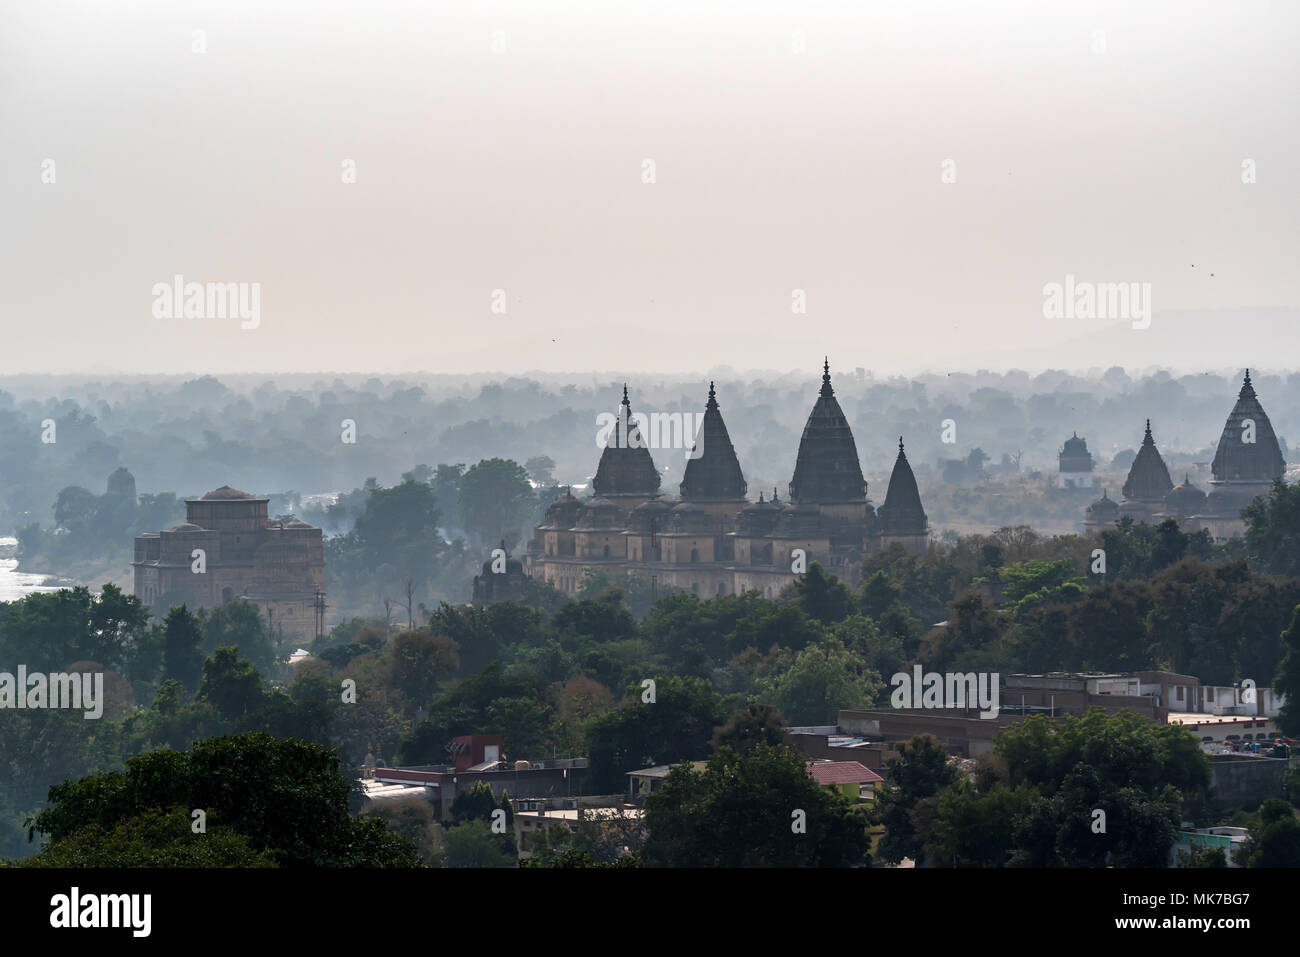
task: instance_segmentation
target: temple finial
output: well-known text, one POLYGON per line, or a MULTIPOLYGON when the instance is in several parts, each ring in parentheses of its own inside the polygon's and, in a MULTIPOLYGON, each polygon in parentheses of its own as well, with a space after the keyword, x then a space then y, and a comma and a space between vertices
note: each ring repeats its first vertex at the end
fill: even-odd
POLYGON ((899 437, 899 449, 900 455, 903 453, 904 449, 903 437, 901 434, 899 437))
POLYGON ((710 381, 709 396, 710 400, 715 398, 715 385, 713 380, 710 381))
POLYGON ((629 405, 628 390, 626 382, 623 388, 623 393, 622 404, 629 405))

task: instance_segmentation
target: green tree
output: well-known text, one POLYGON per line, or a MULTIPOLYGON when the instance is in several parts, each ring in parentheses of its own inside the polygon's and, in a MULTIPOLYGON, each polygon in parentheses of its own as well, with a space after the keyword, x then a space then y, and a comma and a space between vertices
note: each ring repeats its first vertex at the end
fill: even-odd
POLYGON ((1300 867, 1300 821, 1296 817, 1295 812, 1288 802, 1279 798, 1270 798, 1261 805, 1258 813, 1259 825, 1251 830, 1249 838, 1241 853, 1247 867, 1271 868, 1278 867, 1293 868, 1300 867))
POLYGON ((195 832, 191 810, 182 806, 169 809, 147 808, 135 815, 118 820, 108 827, 92 823, 49 844, 40 854, 22 861, 19 866, 65 868, 264 868, 277 866, 273 854, 266 850, 256 850, 246 836, 209 817, 202 832, 195 832))
POLYGON ((443 681, 455 673, 460 664, 459 647, 453 639, 445 635, 436 635, 425 629, 401 632, 390 643, 384 680, 386 685, 400 691, 415 706, 424 706, 430 701, 443 681))
POLYGON ((849 650, 837 638, 828 638, 801 650, 787 668, 773 676, 759 681, 756 688, 757 695, 773 704, 796 725, 813 725, 834 723, 840 710, 868 707, 876 702, 884 686, 878 675, 861 656, 849 650))
POLYGON ((949 762, 947 752, 935 737, 929 735, 918 735, 898 746, 899 757, 890 759, 886 766, 886 780, 888 785, 877 802, 876 814, 886 830, 876 849, 876 857, 896 864, 906 856, 918 862, 922 857, 925 835, 918 833, 913 813, 923 801, 934 798, 957 781, 957 773, 949 762))
POLYGON ((64 487, 58 494, 53 509, 56 524, 75 536, 87 534, 98 505, 98 497, 85 488, 77 486, 64 487))
POLYGON ((1280 478, 1275 479, 1268 494, 1256 498, 1242 512, 1246 525, 1245 537, 1247 553, 1253 566, 1261 571, 1275 575, 1300 576, 1300 485, 1289 485, 1280 478))
POLYGON ((170 609, 164 623, 163 678, 178 680, 187 690, 196 691, 202 675, 203 658, 200 648, 203 637, 202 619, 189 611, 185 604, 170 609))
POLYGON ((216 710, 232 727, 259 708, 263 701, 262 677, 246 658, 241 658, 237 649, 233 647, 220 647, 202 666, 203 679, 198 692, 199 697, 211 703, 216 710))
POLYGON ((1274 690, 1285 697, 1285 701, 1276 719, 1277 727, 1287 736, 1300 736, 1300 605, 1294 610, 1290 624, 1282 636, 1284 655, 1273 683, 1274 690))
POLYGON ((373 818, 353 819, 348 812, 349 783, 340 775, 337 755, 331 749, 298 740, 277 740, 263 731, 201 740, 188 751, 155 750, 126 761, 126 771, 108 772, 56 785, 49 790, 50 806, 36 814, 33 828, 57 843, 90 825, 111 832, 118 824, 147 810, 199 809, 246 838, 254 851, 266 851, 280 866, 415 866, 419 861, 412 846, 389 833, 381 822, 373 818))
POLYGON ((265 620, 254 603, 241 599, 235 599, 208 611, 204 624, 203 652, 209 656, 219 647, 232 646, 261 673, 270 675, 277 659, 266 629, 265 620))
POLYGON ((791 750, 760 745, 750 755, 742 757, 726 747, 713 756, 701 773, 684 764, 673 768, 663 785, 648 796, 645 809, 646 841, 643 858, 653 867, 844 867, 864 864, 869 847, 866 818, 839 793, 819 786, 808 773, 805 758, 791 750))
POLYGON ((488 821, 474 819, 458 824, 448 829, 444 836, 444 866, 452 868, 504 868, 517 866, 518 855, 509 836, 505 834, 494 833, 488 821))
POLYGON ((1036 715, 1002 731, 993 748, 1004 770, 1003 779, 1007 787, 1031 787, 1040 794, 1018 824, 1009 864, 1023 866, 1091 866, 1164 867, 1176 839, 1184 801, 1202 793, 1210 781, 1209 764, 1197 741, 1184 727, 1152 724, 1146 717, 1127 711, 1111 713, 1093 707, 1082 717, 1069 716, 1055 721, 1036 715), (1095 809, 1105 813, 1105 830, 1093 830, 1095 809))
POLYGON ((454 820, 458 822, 474 820, 491 821, 497 802, 489 785, 481 780, 475 782, 471 788, 458 790, 451 806, 451 813, 454 820))
POLYGON ((1189 850, 1177 850, 1177 863, 1180 868, 1215 869, 1227 869, 1228 861, 1223 848, 1214 846, 1194 847, 1189 850))
POLYGON ((1009 788, 999 783, 985 793, 980 793, 971 783, 963 782, 939 793, 933 843, 926 849, 927 856, 939 863, 962 867, 1005 867, 1013 851, 1017 825, 1029 812, 1037 793, 1030 787, 1009 788))
POLYGON ((482 541, 491 541, 504 538, 509 546, 516 544, 533 509, 535 497, 525 469, 513 460, 494 458, 481 461, 467 470, 461 478, 459 493, 459 514, 463 527, 482 541))
POLYGON ((385 823, 391 832, 414 845, 421 860, 425 865, 433 867, 441 866, 443 861, 443 829, 437 821, 432 804, 421 797, 411 797, 370 801, 362 811, 362 815, 372 815, 385 823))
POLYGON ((795 578, 794 589, 798 600, 806 614, 826 626, 842 620, 854 612, 854 602, 852 594, 844 583, 833 575, 827 573, 818 562, 814 561, 809 566, 806 573, 795 578))
POLYGON ((646 767, 700 759, 708 755, 713 729, 723 723, 729 711, 724 698, 716 692, 707 680, 690 677, 660 676, 654 679, 654 702, 643 700, 649 689, 635 684, 628 688, 621 708, 593 722, 587 733, 589 764, 588 786, 596 793, 620 793, 626 788, 626 772, 646 767))
POLYGON ((733 714, 725 724, 715 729, 711 745, 716 752, 726 746, 741 755, 747 755, 760 745, 775 747, 783 743, 783 729, 788 724, 778 710, 769 705, 756 702, 752 702, 733 714))

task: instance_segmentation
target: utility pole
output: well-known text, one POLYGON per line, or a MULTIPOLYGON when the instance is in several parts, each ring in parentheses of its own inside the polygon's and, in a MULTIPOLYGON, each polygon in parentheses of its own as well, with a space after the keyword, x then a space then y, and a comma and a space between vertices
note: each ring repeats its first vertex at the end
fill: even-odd
POLYGON ((314 604, 315 616, 315 634, 317 639, 320 639, 324 633, 325 612, 326 604, 324 591, 318 587, 315 594, 314 604))
MULTIPOLYGON (((654 562, 658 563, 657 519, 652 517, 650 523, 650 535, 651 557, 654 562)), ((657 574, 652 572, 651 579, 651 603, 652 607, 657 601, 657 574)))

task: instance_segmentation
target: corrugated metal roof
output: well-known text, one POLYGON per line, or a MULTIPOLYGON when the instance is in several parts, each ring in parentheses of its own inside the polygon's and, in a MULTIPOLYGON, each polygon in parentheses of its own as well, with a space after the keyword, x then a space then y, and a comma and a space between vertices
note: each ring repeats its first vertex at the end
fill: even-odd
POLYGON ((858 762, 815 762, 808 765, 809 774, 821 785, 874 783, 884 781, 881 776, 858 762))

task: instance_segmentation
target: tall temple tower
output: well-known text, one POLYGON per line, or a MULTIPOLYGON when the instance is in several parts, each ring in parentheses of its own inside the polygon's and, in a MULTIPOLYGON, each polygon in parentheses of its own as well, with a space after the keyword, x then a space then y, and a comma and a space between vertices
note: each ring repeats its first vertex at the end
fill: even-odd
POLYGON ((867 485, 862 473, 852 431, 833 391, 827 358, 820 392, 807 420, 800 441, 794 473, 789 485, 790 497, 795 506, 816 506, 822 516, 865 525, 871 512, 867 499, 867 485))
POLYGON ((731 520, 745 506, 747 486, 734 447, 717 403, 714 383, 710 382, 703 420, 680 484, 680 494, 683 501, 697 505, 707 514, 714 518, 731 520))
POLYGON ((1199 519, 1201 527, 1208 529, 1216 542, 1244 536, 1245 525, 1240 513, 1256 496, 1268 494, 1274 479, 1283 477, 1286 466, 1276 434, 1255 392, 1247 368, 1237 400, 1225 423, 1212 464, 1211 490, 1199 519))
POLYGON ((602 452, 592 484, 596 496, 609 500, 625 510, 659 496, 661 480, 644 437, 633 420, 626 383, 620 408, 614 430, 602 452))
POLYGON ((885 499, 877 513, 882 546, 896 541, 913 554, 924 552, 928 546, 928 519, 923 509, 915 476, 905 455, 903 439, 900 435, 898 455, 891 474, 885 499))
POLYGON ((1163 511, 1165 498, 1174 487, 1166 465, 1155 444, 1148 418, 1143 442, 1131 466, 1122 490, 1124 500, 1120 508, 1120 515, 1132 517, 1135 521, 1152 523, 1156 516, 1163 511))

